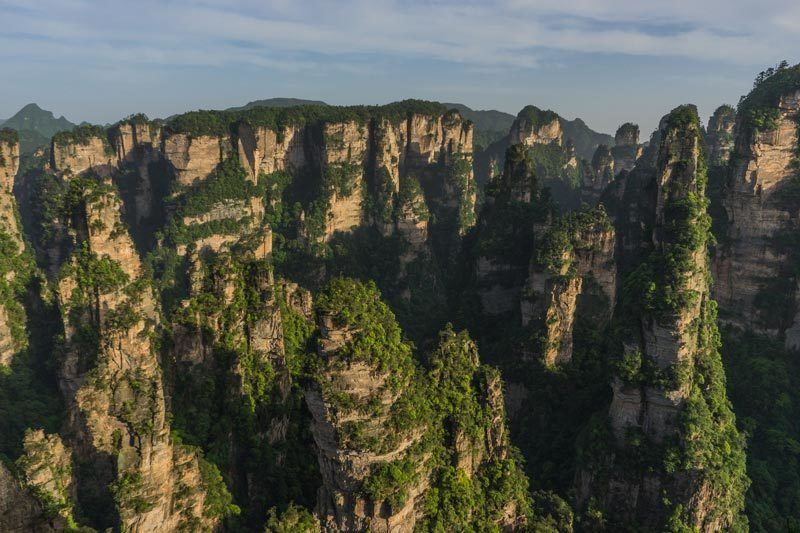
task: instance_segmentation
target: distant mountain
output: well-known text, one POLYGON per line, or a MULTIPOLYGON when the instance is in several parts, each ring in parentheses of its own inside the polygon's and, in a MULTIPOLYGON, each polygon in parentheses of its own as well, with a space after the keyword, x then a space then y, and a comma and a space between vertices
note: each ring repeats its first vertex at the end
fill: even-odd
POLYGON ((463 117, 473 122, 475 128, 474 139, 474 143, 479 146, 486 147, 507 135, 516 116, 507 113, 495 110, 474 110, 462 104, 454 103, 444 103, 445 106, 457 109, 463 117))
POLYGON ((473 122, 476 128, 494 131, 503 131, 507 133, 516 117, 508 113, 495 110, 474 110, 462 104, 456 103, 442 103, 447 107, 457 109, 463 117, 473 122))
POLYGON ((582 119, 567 120, 562 117, 560 119, 564 137, 571 140, 574 144, 577 155, 586 159, 591 160, 598 145, 603 144, 610 146, 614 146, 614 137, 607 134, 597 132, 588 127, 582 119))
POLYGON ((237 107, 232 107, 225 110, 228 111, 237 111, 244 110, 256 107, 288 107, 304 105, 319 105, 324 106, 329 105, 322 101, 291 98, 270 98, 268 99, 258 100, 250 102, 243 106, 237 107))
POLYGON ((5 121, 2 126, 17 130, 19 134, 22 153, 31 153, 38 148, 47 146, 55 133, 72 129, 76 126, 64 117, 55 118, 54 113, 41 109, 35 102, 25 106, 13 116, 5 121))

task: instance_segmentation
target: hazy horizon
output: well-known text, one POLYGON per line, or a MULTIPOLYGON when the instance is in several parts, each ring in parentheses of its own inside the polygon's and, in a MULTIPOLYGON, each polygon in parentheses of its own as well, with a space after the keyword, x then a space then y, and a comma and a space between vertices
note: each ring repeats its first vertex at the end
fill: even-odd
POLYGON ((515 114, 528 103, 554 110, 569 120, 579 116, 594 130, 611 133, 624 121, 638 122, 645 137, 664 113, 683 103, 696 103, 703 121, 722 103, 734 104, 749 91, 756 73, 785 59, 795 64, 800 46, 800 6, 788 1, 675 3, 645 6, 631 0, 591 2, 587 0, 572 2, 513 0, 498 2, 369 2, 358 0, 330 3, 310 0, 261 2, 212 0, 198 4, 181 1, 137 3, 135 11, 119 0, 101 3, 82 0, 29 2, 0 0, 0 54, 6 81, 0 90, 0 118, 7 119, 29 102, 75 122, 110 123, 137 111, 159 118, 194 109, 222 109, 261 99, 283 97, 322 100, 333 105, 378 104, 409 98, 462 103, 474 109, 494 109, 515 114))

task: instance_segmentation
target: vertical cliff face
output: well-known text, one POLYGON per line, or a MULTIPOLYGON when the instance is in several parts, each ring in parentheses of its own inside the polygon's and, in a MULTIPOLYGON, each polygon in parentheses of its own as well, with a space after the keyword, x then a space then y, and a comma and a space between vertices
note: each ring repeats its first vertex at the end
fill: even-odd
POLYGON ((537 331, 538 346, 528 347, 532 351, 540 355, 548 366, 565 363, 572 359, 574 321, 579 314, 585 317, 594 328, 601 330, 611 318, 616 297, 615 235, 614 229, 603 208, 573 213, 557 220, 542 239, 539 248, 531 260, 528 277, 521 298, 522 326, 533 326, 537 331))
POLYGON ((107 507, 113 499, 123 529, 130 531, 175 531, 182 527, 211 527, 215 521, 204 515, 204 491, 195 453, 173 443, 166 414, 161 371, 153 343, 156 306, 132 241, 120 216, 121 202, 109 180, 88 175, 70 179, 69 209, 71 230, 75 240, 71 257, 58 276, 58 296, 64 322, 66 349, 60 374, 61 387, 67 402, 69 431, 76 454, 83 461, 91 461, 96 467, 96 477, 78 477, 78 493, 83 505, 95 509, 105 507, 95 519, 100 525, 114 520, 107 507))
POLYGON ((615 175, 615 161, 610 148, 606 145, 599 145, 595 151, 591 163, 591 171, 583 174, 584 179, 581 188, 581 202, 590 205, 596 205, 603 192, 613 179, 615 175))
POLYGON ((21 300, 30 273, 25 273, 23 267, 31 267, 24 254, 25 250, 13 190, 13 185, 19 162, 19 145, 16 133, 9 130, 0 130, 0 241, 4 258, 0 271, 1 276, 0 281, 0 317, 0 366, 9 366, 15 354, 25 346, 24 313, 22 309, 21 300))
POLYGON ((544 228, 549 220, 549 207, 547 199, 542 197, 533 162, 525 145, 514 145, 506 151, 505 164, 503 174, 493 179, 486 187, 486 202, 479 222, 477 239, 474 246, 476 287, 483 313, 490 315, 502 315, 517 310, 521 290, 526 278, 529 261, 534 249, 535 230, 544 228))
POLYGON ((727 165, 730 155, 734 147, 735 138, 734 133, 734 128, 736 120, 736 110, 732 107, 728 105, 722 105, 716 109, 709 119, 708 125, 706 131, 705 142, 706 156, 709 166, 720 166, 727 165))
POLYGON ((614 160, 614 164, 613 168, 615 173, 632 170, 642 153, 642 149, 639 145, 639 129, 638 125, 630 123, 625 123, 619 127, 615 135, 615 145, 611 150, 614 160))
MULTIPOLYGON (((19 143, 16 131, 0 130, 0 375, 3 379, 1 386, 9 390, 1 390, 6 416, 23 419, 25 413, 17 413, 17 408, 35 411, 38 407, 16 405, 10 394, 37 394, 23 388, 35 386, 25 381, 25 364, 30 358, 28 351, 32 332, 27 330, 29 315, 27 307, 31 281, 35 275, 35 264, 24 243, 15 199, 12 190, 19 163, 19 143), (18 381, 23 390, 15 391, 7 379, 18 381)), ((43 440, 45 435, 40 431, 26 435, 18 476, 10 471, 5 464, 0 463, 0 530, 18 533, 30 531, 39 532, 62 530, 67 526, 66 517, 69 513, 60 514, 62 507, 50 505, 51 501, 48 497, 53 489, 49 472, 38 472, 39 468, 55 468, 64 459, 63 448, 58 440, 55 461, 50 457, 38 457, 34 452, 34 441, 43 440), (25 450, 27 450, 30 461, 26 461, 25 450)), ((9 431, 3 437, 4 445, 18 444, 12 440, 23 435, 13 435, 14 423, 5 420, 0 432, 9 431)), ((64 505, 72 506, 68 496, 64 505)))
POLYGON ((75 176, 92 169, 99 174, 108 175, 117 163, 117 155, 109 141, 107 133, 103 128, 96 126, 80 126, 69 132, 61 132, 56 134, 51 141, 50 160, 50 165, 53 170, 60 173, 70 173, 75 176))
POLYGON ((795 268, 796 262, 792 235, 797 229, 797 185, 798 123, 800 115, 800 84, 797 66, 779 72, 756 87, 740 105, 735 128, 737 134, 726 188, 722 202, 726 215, 714 262, 715 284, 714 294, 719 302, 721 319, 725 322, 785 339, 786 346, 798 346, 797 320, 793 321, 797 310, 795 268))
POLYGON ((559 116, 550 110, 544 111, 534 106, 526 106, 518 115, 510 131, 510 145, 522 144, 529 146, 536 144, 549 144, 554 143, 559 145, 563 144, 563 134, 559 116))
POLYGON ((367 125, 353 121, 342 123, 327 123, 322 126, 322 136, 324 144, 320 156, 324 187, 332 190, 324 191, 330 194, 326 216, 324 235, 325 240, 330 240, 336 232, 348 232, 361 225, 364 214, 362 208, 366 192, 365 177, 370 139, 367 125))
POLYGON ((651 248, 642 263, 624 280, 621 323, 629 325, 619 347, 621 352, 612 388, 614 393, 609 415, 612 436, 607 454, 596 458, 594 469, 584 472, 579 481, 582 497, 593 496, 621 523, 659 528, 666 524, 680 524, 705 531, 722 531, 740 523, 746 487, 743 447, 726 394, 724 376, 720 360, 715 305, 710 296, 707 250, 710 222, 706 210, 706 169, 701 153, 701 132, 695 108, 684 105, 666 116, 653 180, 655 185, 655 208, 651 222, 651 248), (638 454, 646 449, 659 451, 655 457, 638 454), (632 462, 622 457, 636 457, 632 462))
POLYGON ((456 334, 450 328, 441 334, 439 348, 430 355, 429 379, 424 378, 393 317, 373 286, 336 278, 317 299, 319 357, 312 386, 306 391, 306 401, 314 419, 312 429, 317 448, 323 484, 318 494, 317 513, 324 531, 395 531, 472 529, 491 526, 512 528, 523 524, 527 513, 526 482, 511 456, 505 428, 499 374, 479 365, 476 346, 465 334, 456 334), (480 508, 468 504, 458 509, 452 506, 454 483, 474 494, 477 502, 494 490, 492 503, 480 508), (491 472, 505 472, 501 478, 493 478, 491 472))
POLYGON ((361 287, 342 280, 336 282, 317 300, 320 368, 313 387, 306 391, 305 398, 314 420, 312 432, 319 451, 318 455, 323 484, 318 496, 317 513, 327 531, 412 531, 430 473, 422 440, 428 429, 424 399, 409 346, 401 340, 399 329, 388 309, 368 287, 361 287), (367 492, 371 475, 380 476, 384 464, 406 467, 405 478, 419 481, 400 487, 386 487, 398 491, 389 498, 370 498, 367 492))
MULTIPOLYGON (((307 463, 314 460, 302 430, 308 421, 299 406, 298 375, 302 366, 299 350, 304 350, 310 295, 293 284, 274 281, 271 263, 240 247, 237 254, 223 253, 190 254, 190 292, 172 314, 173 330, 171 357, 173 365, 171 389, 175 428, 190 441, 198 443, 213 457, 228 482, 236 501, 246 509, 245 519, 257 523, 262 520, 265 508, 280 503, 280 497, 302 502, 310 495, 301 492, 279 493, 276 487, 301 486, 316 482, 317 472, 307 463)), ((236 512, 229 497, 218 509, 226 515, 236 512)))
POLYGON ((193 135, 185 133, 172 133, 164 136, 162 147, 163 154, 173 170, 177 184, 183 187, 188 187, 204 179, 223 161, 228 157, 233 149, 227 136, 207 135, 193 135))
POLYGON ((71 451, 65 447, 58 435, 47 435, 41 430, 27 430, 24 440, 24 455, 17 460, 17 466, 21 470, 25 484, 42 504, 46 512, 56 523, 61 522, 71 527, 75 527, 73 512, 76 496, 71 451))
POLYGON ((13 193, 14 179, 18 171, 20 154, 17 133, 11 130, 0 130, 0 224, 14 243, 18 251, 22 250, 23 246, 21 230, 18 220, 13 193))
POLYGON ((42 503, 33 493, 18 480, 14 476, 4 464, 0 463, 0 530, 11 533, 41 533, 55 531, 63 531, 66 525, 61 516, 52 517, 46 512, 42 503))

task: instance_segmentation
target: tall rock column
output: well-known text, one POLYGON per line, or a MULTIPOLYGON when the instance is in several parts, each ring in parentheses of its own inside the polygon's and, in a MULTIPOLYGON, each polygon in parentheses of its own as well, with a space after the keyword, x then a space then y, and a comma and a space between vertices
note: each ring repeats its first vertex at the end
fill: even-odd
MULTIPOLYGON (((156 321, 155 304, 132 241, 120 217, 121 202, 109 180, 84 175, 70 180, 71 226, 75 241, 73 254, 58 276, 58 296, 64 321, 66 349, 60 375, 61 387, 67 401, 70 440, 80 460, 94 463, 95 476, 78 476, 78 492, 83 504, 107 507, 109 496, 113 498, 123 530, 133 532, 176 531, 182 528, 211 528, 216 520, 204 515, 205 493, 196 454, 173 443, 166 414, 161 372, 156 351, 152 343, 156 321)), ((113 525, 114 517, 98 518, 104 525, 113 525)))
POLYGON ((736 116, 736 110, 729 105, 722 105, 716 109, 710 118, 707 126, 705 142, 706 148, 706 156, 709 166, 722 166, 727 164, 735 143, 734 131, 736 116))
POLYGON ((797 251, 798 211, 797 161, 800 150, 800 65, 780 70, 759 84, 740 104, 735 128, 736 138, 726 188, 723 195, 724 216, 721 221, 714 264, 715 283, 714 294, 720 305, 720 317, 724 322, 779 338, 784 336, 787 347, 800 347, 800 320, 796 272, 800 257, 797 251))
POLYGON ((425 450, 424 441, 430 412, 412 358, 411 347, 405 342, 390 310, 381 302, 375 288, 336 278, 317 299, 319 338, 319 361, 314 383, 306 392, 305 398, 313 418, 312 431, 318 450, 318 457, 323 483, 318 495, 317 513, 325 531, 413 531, 429 475, 424 459, 425 450), (387 465, 407 469, 407 478, 419 480, 398 492, 379 490, 377 484, 387 465))
POLYGON ((642 149, 639 145, 639 135, 640 131, 638 125, 631 123, 625 123, 619 127, 615 135, 615 145, 611 150, 614 160, 613 170, 617 174, 624 170, 629 171, 633 169, 636 164, 637 159, 642 155, 642 149))
POLYGON ((580 314, 599 330, 608 324, 613 312, 616 296, 615 231, 602 206, 594 209, 571 213, 555 221, 552 227, 548 229, 530 263, 528 278, 522 292, 521 305, 521 317, 523 327, 533 326, 537 332, 538 346, 531 347, 536 353, 540 353, 547 366, 568 362, 572 359, 573 343, 573 328, 576 317, 580 314))
POLYGON ((19 163, 19 142, 15 131, 5 129, 0 131, 0 243, 4 259, 0 265, 0 305, 0 366, 10 365, 14 356, 26 343, 24 332, 24 325, 19 318, 22 311, 20 298, 25 288, 26 278, 25 268, 21 268, 26 261, 25 251, 13 190, 14 178, 17 172, 19 163))
POLYGON ((682 106, 672 111, 665 120, 655 173, 656 207, 652 221, 651 250, 648 257, 625 279, 619 325, 626 331, 620 340, 621 353, 613 383, 613 398, 609 414, 611 433, 607 451, 579 479, 581 497, 593 496, 617 523, 657 529, 683 527, 704 531, 721 531, 740 526, 748 481, 745 474, 743 444, 727 397, 716 323, 716 306, 710 296, 707 251, 710 222, 706 210, 706 168, 701 153, 701 130, 694 106, 682 106))
POLYGON ((476 290, 483 312, 488 315, 498 316, 517 311, 531 256, 534 251, 535 230, 542 230, 548 225, 550 213, 549 204, 542 194, 530 154, 524 145, 518 144, 507 149, 503 174, 494 178, 487 184, 486 193, 487 199, 478 224, 478 237, 474 246, 476 290))

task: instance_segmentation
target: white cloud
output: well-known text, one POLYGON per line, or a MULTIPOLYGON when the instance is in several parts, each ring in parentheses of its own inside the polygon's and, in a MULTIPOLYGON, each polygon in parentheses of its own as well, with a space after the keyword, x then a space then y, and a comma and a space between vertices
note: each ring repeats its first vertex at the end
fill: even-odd
POLYGON ((157 65, 179 64, 216 66, 221 63, 243 63, 282 70, 312 69, 322 65, 346 68, 353 58, 377 54, 405 58, 422 58, 482 67, 533 68, 551 51, 681 57, 751 65, 769 64, 800 49, 800 12, 793 2, 773 0, 759 2, 718 0, 651 2, 636 0, 509 0, 492 3, 480 2, 345 0, 273 0, 268 2, 222 0, 157 2, 150 0, 136 2, 110 1, 40 1, 2 0, 0 6, 3 23, 0 32, 11 46, 0 53, 41 60, 70 53, 90 63, 129 60, 157 65), (323 62, 308 57, 325 57, 323 62))

